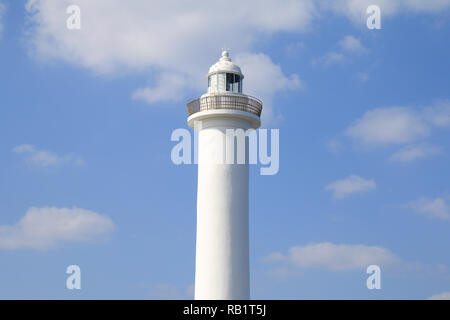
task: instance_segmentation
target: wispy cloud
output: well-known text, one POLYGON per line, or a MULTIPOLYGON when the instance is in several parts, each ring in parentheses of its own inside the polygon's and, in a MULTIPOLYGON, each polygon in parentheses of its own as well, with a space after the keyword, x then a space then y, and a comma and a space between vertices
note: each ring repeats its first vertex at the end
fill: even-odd
POLYGON ((339 63, 344 61, 344 54, 339 52, 331 51, 318 58, 313 59, 312 62, 313 65, 318 65, 329 66, 333 64, 339 63))
POLYGON ((356 55, 360 55, 368 53, 369 51, 366 47, 362 45, 361 41, 355 37, 350 35, 347 35, 337 43, 338 50, 334 50, 330 51, 319 57, 312 60, 312 65, 318 65, 329 66, 335 64, 341 63, 347 61, 350 56, 356 55))
POLYGON ((305 43, 303 42, 292 42, 285 47, 285 54, 289 57, 291 58, 298 57, 305 48, 305 43))
POLYGON ((87 210, 79 208, 63 208, 47 207, 37 208, 33 207, 28 210, 23 218, 15 225, 0 225, 0 249, 16 249, 20 248, 45 249, 56 247, 66 242, 83 242, 96 240, 99 237, 112 231, 114 227, 112 220, 107 216, 87 210))
POLYGON ((344 150, 344 144, 340 139, 334 138, 325 143, 325 146, 329 152, 334 153, 338 153, 344 150))
POLYGON ((356 75, 357 80, 362 83, 366 83, 369 79, 369 74, 366 72, 358 72, 356 75))
POLYGON ((368 52, 368 49, 362 45, 361 41, 355 37, 350 35, 347 35, 341 40, 338 43, 342 50, 347 52, 359 54, 363 54, 368 52))
POLYGON ((344 179, 338 180, 333 182, 326 186, 325 190, 332 191, 334 198, 341 199, 355 193, 360 193, 365 192, 376 189, 376 184, 374 180, 368 180, 356 175, 351 175, 344 179))
POLYGON ((159 102, 170 101, 178 101, 182 99, 184 90, 188 87, 191 82, 188 76, 182 74, 176 73, 164 73, 160 75, 155 86, 149 86, 137 89, 132 93, 132 98, 136 100, 141 100, 151 104, 159 102))
POLYGON ((184 289, 177 285, 165 283, 161 283, 154 285, 150 293, 153 298, 160 299, 171 299, 175 300, 194 299, 194 285, 190 285, 184 289))
POLYGON ((391 161, 404 162, 409 162, 417 159, 440 154, 443 152, 443 147, 433 146, 425 144, 421 144, 417 145, 409 145, 399 150, 393 154, 390 158, 391 161))
POLYGON ((450 220, 450 207, 445 199, 440 197, 434 198, 421 197, 417 200, 411 202, 406 206, 412 209, 416 212, 425 216, 442 220, 450 220))
POLYGON ((43 167, 54 167, 66 165, 75 165, 80 166, 84 164, 84 161, 82 157, 73 154, 59 155, 55 153, 50 151, 37 149, 34 145, 24 144, 13 148, 13 152, 24 156, 26 162, 32 165, 43 167))
POLYGON ((438 127, 446 127, 450 126, 450 100, 439 100, 432 106, 428 107, 424 109, 424 118, 434 125, 438 127))
POLYGON ((430 300, 450 300, 450 291, 446 292, 445 292, 438 294, 433 295, 427 299, 430 300))
POLYGON ((263 259, 268 262, 279 262, 298 268, 321 268, 333 271, 347 271, 367 268, 367 266, 374 264, 378 265, 382 267, 390 266, 401 263, 401 259, 396 256, 388 249, 378 246, 357 245, 347 244, 335 244, 327 242, 308 244, 309 245, 291 247, 286 254, 275 252, 263 259))

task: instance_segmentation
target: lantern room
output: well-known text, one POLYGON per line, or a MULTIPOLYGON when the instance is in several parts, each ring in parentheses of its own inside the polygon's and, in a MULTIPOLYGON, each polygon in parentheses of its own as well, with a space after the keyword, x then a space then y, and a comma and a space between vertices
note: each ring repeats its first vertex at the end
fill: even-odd
POLYGON ((222 56, 219 61, 210 68, 208 74, 208 93, 230 92, 235 93, 242 93, 243 85, 243 79, 244 77, 239 66, 232 62, 227 51, 223 51, 222 56))

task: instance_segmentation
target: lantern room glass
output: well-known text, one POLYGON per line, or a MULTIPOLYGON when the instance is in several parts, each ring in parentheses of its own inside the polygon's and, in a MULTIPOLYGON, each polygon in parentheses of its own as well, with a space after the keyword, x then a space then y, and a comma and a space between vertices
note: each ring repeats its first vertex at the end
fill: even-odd
POLYGON ((208 92, 227 92, 242 93, 242 78, 240 75, 232 73, 218 73, 212 75, 208 77, 208 92))

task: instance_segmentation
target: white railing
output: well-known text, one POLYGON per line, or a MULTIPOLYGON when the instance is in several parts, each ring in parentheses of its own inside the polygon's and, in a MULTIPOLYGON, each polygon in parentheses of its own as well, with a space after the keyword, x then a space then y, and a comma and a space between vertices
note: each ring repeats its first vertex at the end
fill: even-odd
POLYGON ((259 116, 261 115, 262 107, 262 102, 256 98, 250 96, 237 94, 223 93, 218 93, 214 94, 210 94, 193 100, 187 103, 187 108, 189 116, 197 112, 201 111, 221 109, 226 109, 242 111, 248 112, 259 116))

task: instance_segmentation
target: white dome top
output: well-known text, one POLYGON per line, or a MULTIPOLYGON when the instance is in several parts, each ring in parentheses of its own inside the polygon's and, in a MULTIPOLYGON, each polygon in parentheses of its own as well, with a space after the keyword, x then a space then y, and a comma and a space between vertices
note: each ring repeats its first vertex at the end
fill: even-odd
POLYGON ((239 74, 242 78, 244 77, 239 66, 232 62, 233 61, 229 58, 229 54, 228 51, 224 50, 221 57, 219 61, 210 67, 208 74, 208 76, 214 73, 232 73, 239 74))

